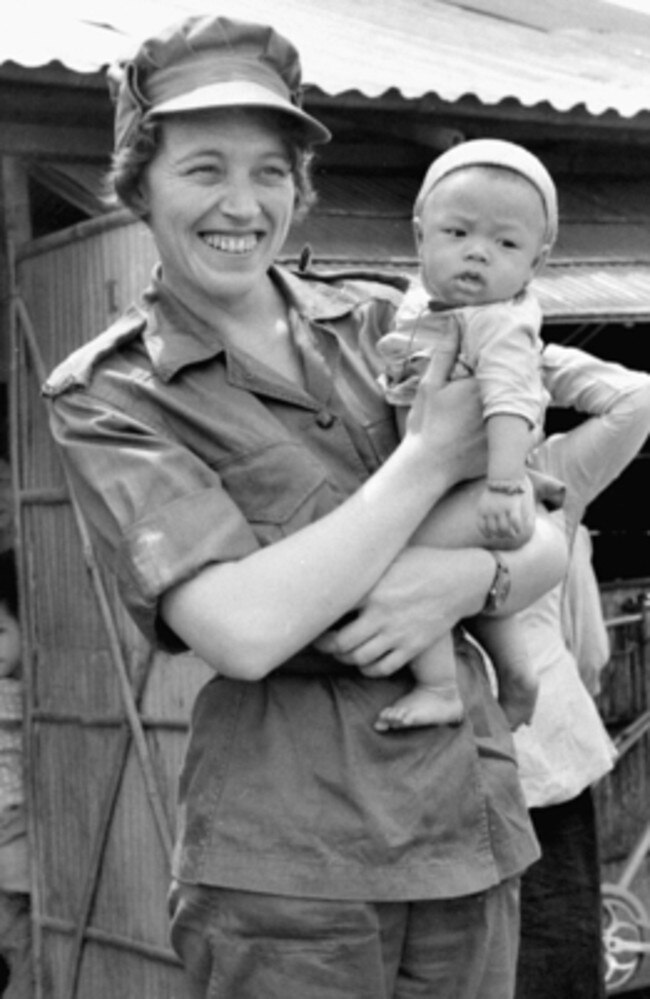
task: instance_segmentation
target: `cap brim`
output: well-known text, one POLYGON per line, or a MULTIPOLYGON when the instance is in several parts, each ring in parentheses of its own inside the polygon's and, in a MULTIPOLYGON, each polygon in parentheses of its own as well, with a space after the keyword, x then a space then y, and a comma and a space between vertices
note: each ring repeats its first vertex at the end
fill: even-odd
POLYGON ((167 100, 150 109, 149 115, 157 117, 185 112, 239 106, 270 108, 286 113, 296 120, 303 128, 307 140, 311 144, 328 142, 331 138, 331 134, 325 126, 279 94, 259 84, 248 81, 229 81, 209 84, 167 100))

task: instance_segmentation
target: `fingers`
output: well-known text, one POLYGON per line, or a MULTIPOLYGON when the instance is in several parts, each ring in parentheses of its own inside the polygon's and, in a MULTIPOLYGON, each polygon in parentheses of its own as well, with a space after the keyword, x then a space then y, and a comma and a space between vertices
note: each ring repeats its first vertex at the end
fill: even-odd
POLYGON ((410 420, 418 424, 426 421, 426 414, 429 414, 435 422, 450 413, 452 422, 460 421, 467 422, 468 426, 483 427, 483 417, 478 387, 475 378, 465 378, 446 383, 442 388, 437 385, 435 371, 429 366, 422 377, 414 402, 413 411, 410 420))
POLYGON ((523 534, 522 524, 519 519, 507 514, 503 515, 484 516, 481 520, 480 527, 481 534, 488 540, 504 541, 503 540, 520 538, 523 534))
POLYGON ((351 654, 356 649, 372 639, 375 635, 375 630, 370 628, 367 621, 356 616, 352 622, 341 627, 336 627, 325 633, 315 643, 319 650, 335 656, 339 659, 343 656, 351 654))
POLYGON ((345 664, 360 667, 366 667, 380 660, 390 652, 389 644, 386 638, 378 635, 366 641, 355 644, 341 639, 340 635, 335 632, 331 632, 317 641, 317 646, 320 650, 333 656, 339 661, 345 664))
POLYGON ((333 656, 340 662, 358 668, 363 675, 369 678, 377 678, 388 676, 405 665, 412 658, 413 652, 393 648, 388 636, 380 633, 369 633, 367 628, 360 628, 355 624, 336 631, 333 630, 322 635, 315 644, 319 650, 333 656))
POLYGON ((380 659, 366 666, 358 667, 361 673, 365 678, 378 679, 390 676, 405 666, 410 659, 402 652, 395 649, 380 659))

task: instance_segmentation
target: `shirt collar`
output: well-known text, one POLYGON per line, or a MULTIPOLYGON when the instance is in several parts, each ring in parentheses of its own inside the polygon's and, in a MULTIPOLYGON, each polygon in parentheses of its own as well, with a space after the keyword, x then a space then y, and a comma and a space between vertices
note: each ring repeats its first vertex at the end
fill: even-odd
MULTIPOLYGON (((226 346, 220 336, 218 326, 210 326, 184 305, 165 285, 159 264, 154 271, 151 284, 144 294, 144 306, 147 318, 144 341, 156 374, 164 381, 168 381, 184 367, 211 359, 226 351, 226 346)), ((273 266, 270 273, 287 300, 289 307, 309 322, 326 322, 340 318, 351 311, 356 300, 343 289, 301 277, 280 266, 273 266)))

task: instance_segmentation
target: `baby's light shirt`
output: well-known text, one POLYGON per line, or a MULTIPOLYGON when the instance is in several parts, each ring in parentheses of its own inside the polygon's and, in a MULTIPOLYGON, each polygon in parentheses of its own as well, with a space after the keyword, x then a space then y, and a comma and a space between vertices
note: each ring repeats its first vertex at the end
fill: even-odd
MULTIPOLYGON (((455 341, 458 358, 451 377, 473 374, 478 380, 485 418, 503 413, 523 417, 534 428, 541 428, 548 399, 541 377, 541 354, 543 343, 541 338, 542 312, 536 296, 528 289, 512 299, 483 305, 440 307, 433 301, 419 280, 409 289, 397 313, 395 329, 379 341, 379 348, 386 362, 389 402, 391 390, 399 391, 401 375, 406 371, 405 360, 410 356, 427 357, 442 345, 445 350, 452 350, 455 341)), ((417 388, 411 381, 409 389, 410 402, 417 388)))

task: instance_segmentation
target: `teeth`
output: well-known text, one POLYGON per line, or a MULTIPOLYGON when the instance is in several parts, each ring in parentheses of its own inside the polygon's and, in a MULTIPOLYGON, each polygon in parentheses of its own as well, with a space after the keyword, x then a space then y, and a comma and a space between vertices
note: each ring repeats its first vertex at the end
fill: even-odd
POLYGON ((203 239, 210 247, 223 252, 238 254, 243 254, 251 251, 256 245, 257 241, 257 237, 251 234, 244 236, 240 236, 209 234, 203 234, 203 239))

